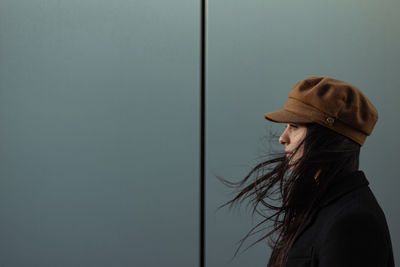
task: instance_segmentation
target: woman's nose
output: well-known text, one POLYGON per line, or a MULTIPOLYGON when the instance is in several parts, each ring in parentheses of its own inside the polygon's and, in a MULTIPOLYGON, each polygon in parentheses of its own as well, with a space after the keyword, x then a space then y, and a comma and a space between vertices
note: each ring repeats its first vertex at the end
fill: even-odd
POLYGON ((283 145, 287 143, 286 128, 279 138, 279 143, 283 145))

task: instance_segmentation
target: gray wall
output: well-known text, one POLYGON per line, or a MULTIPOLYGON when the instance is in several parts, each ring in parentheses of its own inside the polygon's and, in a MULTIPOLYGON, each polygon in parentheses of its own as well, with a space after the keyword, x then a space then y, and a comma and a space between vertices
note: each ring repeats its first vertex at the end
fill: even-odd
POLYGON ((153 0, 118 1, 72 0, 0 0, 0 266, 178 266, 185 267, 198 265, 198 143, 199 136, 198 116, 199 61, 198 8, 196 1, 178 0, 173 1, 153 0))
MULTIPOLYGON (((243 178, 259 159, 269 148, 266 139, 270 129, 280 134, 283 126, 276 125, 264 119, 263 114, 283 107, 289 92, 296 82, 312 75, 329 76, 350 82, 363 90, 379 111, 379 119, 372 134, 361 149, 360 169, 364 170, 371 188, 385 213, 390 228, 396 263, 400 265, 400 232, 398 154, 400 147, 399 135, 400 93, 399 65, 400 59, 400 2, 392 0, 375 1, 369 0, 288 0, 272 1, 258 0, 238 1, 211 0, 209 4, 209 59, 208 102, 207 183, 207 230, 207 266, 265 266, 270 254, 265 242, 259 243, 230 261, 237 247, 236 243, 261 219, 257 215, 252 223, 250 212, 243 207, 231 211, 227 208, 216 211, 219 205, 232 198, 234 194, 216 179, 215 174, 236 182, 243 178)), ((241 251, 255 241, 259 234, 245 242, 241 251)))
MULTIPOLYGON (((200 1, 176 0, 118 0, 114 1, 74 0, 0 0, 0 266, 198 266, 199 132, 199 28, 200 1)), ((292 87, 298 81, 310 75, 325 75, 351 82, 365 92, 378 109, 380 117, 373 133, 362 148, 361 165, 387 217, 396 260, 400 257, 400 218, 396 205, 399 201, 396 167, 400 143, 398 139, 399 89, 398 69, 400 40, 400 2, 395 0, 328 0, 232 1, 208 0, 208 9, 207 156, 207 187, 206 262, 208 267, 265 266, 270 254, 265 243, 260 243, 230 261, 239 241, 256 222, 245 209, 217 211, 217 207, 234 196, 230 190, 218 182, 215 174, 237 181, 244 176, 267 149, 264 138, 270 129, 279 132, 283 127, 264 120, 263 113, 282 108, 292 87)))

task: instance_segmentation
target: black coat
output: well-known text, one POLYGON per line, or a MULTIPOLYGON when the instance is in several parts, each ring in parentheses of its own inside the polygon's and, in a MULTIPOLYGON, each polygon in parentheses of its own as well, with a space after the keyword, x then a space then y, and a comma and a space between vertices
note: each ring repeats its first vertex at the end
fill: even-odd
POLYGON ((352 267, 356 266, 365 267, 394 267, 394 261, 391 240, 385 216, 375 197, 369 187, 369 183, 362 171, 358 171, 341 178, 331 187, 326 195, 309 217, 295 241, 289 253, 286 267, 352 267))

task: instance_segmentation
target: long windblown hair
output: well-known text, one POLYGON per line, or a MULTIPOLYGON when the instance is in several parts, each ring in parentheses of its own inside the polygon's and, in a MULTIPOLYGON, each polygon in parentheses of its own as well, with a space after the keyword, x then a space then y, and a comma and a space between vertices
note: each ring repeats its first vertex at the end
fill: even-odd
POLYGON ((258 227, 267 225, 273 229, 251 244, 248 248, 263 240, 268 238, 268 244, 272 251, 267 267, 281 267, 286 265, 288 253, 296 238, 300 228, 305 222, 308 216, 330 186, 343 174, 350 172, 357 171, 359 167, 359 161, 360 145, 352 140, 316 123, 306 124, 307 129, 305 137, 294 151, 292 156, 296 155, 303 144, 303 154, 294 162, 290 162, 283 154, 271 154, 269 159, 257 164, 240 182, 231 182, 217 176, 219 180, 228 186, 238 189, 237 195, 232 199, 219 207, 230 206, 248 200, 248 205, 252 206, 253 216, 255 212, 261 215, 264 219, 252 228, 244 238, 240 240, 240 245, 235 253, 235 257, 243 243, 249 237, 269 227, 265 227, 261 230, 255 231, 258 227), (268 216, 261 210, 268 210, 268 216))

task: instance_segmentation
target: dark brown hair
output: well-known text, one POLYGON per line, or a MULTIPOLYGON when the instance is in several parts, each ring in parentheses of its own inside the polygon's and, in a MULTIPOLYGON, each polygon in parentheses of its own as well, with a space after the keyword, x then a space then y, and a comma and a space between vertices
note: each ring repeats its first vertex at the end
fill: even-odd
POLYGON ((256 225, 240 240, 240 244, 235 253, 235 257, 243 243, 248 237, 265 229, 254 231, 262 226, 268 226, 273 228, 246 249, 267 238, 268 244, 272 251, 267 267, 278 267, 285 266, 290 249, 294 242, 299 230, 316 204, 322 197, 332 183, 343 174, 358 170, 359 162, 360 145, 350 139, 316 123, 306 124, 307 129, 305 138, 294 151, 296 154, 300 146, 304 145, 302 156, 294 163, 294 167, 291 172, 286 156, 282 153, 271 153, 268 160, 258 163, 240 182, 230 182, 218 176, 216 177, 227 186, 238 189, 238 192, 234 198, 219 207, 241 203, 248 199, 248 205, 252 206, 252 212, 261 215, 264 219, 256 225), (270 211, 267 216, 261 209, 270 211))

